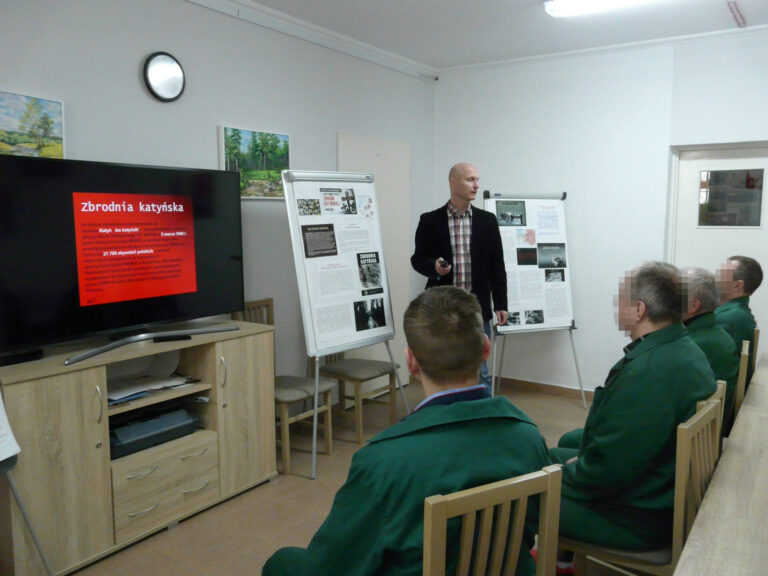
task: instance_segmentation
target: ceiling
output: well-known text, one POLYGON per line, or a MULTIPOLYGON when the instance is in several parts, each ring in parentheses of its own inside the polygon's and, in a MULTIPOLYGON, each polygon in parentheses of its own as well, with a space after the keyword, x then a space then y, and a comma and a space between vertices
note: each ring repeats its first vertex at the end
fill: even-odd
MULTIPOLYGON (((274 16, 287 15, 295 25, 307 25, 313 32, 328 33, 335 38, 351 39, 436 71, 456 67, 481 64, 663 39, 739 30, 726 0, 656 0, 655 4, 626 8, 620 11, 576 18, 554 19, 545 12, 541 0, 257 0, 216 0, 217 4, 228 2, 259 10, 263 7, 274 16)), ((746 21, 746 30, 768 26, 768 0, 736 0, 729 3, 736 5, 746 21)))

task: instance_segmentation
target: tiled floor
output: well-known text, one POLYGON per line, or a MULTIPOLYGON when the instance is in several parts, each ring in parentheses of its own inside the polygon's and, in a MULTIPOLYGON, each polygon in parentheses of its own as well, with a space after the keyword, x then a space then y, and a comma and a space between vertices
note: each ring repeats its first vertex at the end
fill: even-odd
MULTIPOLYGON (((319 454, 317 458, 317 479, 310 480, 311 457, 308 452, 292 451, 292 464, 294 473, 257 487, 182 522, 172 529, 164 530, 77 572, 78 576, 221 576, 258 575, 266 559, 277 549, 284 546, 305 546, 327 514, 336 491, 344 481, 353 453, 360 447, 353 442, 354 432, 351 420, 336 418, 334 422, 334 453, 330 456, 319 454)), ((503 392, 536 422, 549 444, 553 445, 562 433, 582 425, 586 415, 580 399, 529 391, 516 391, 509 385, 504 385, 503 392)), ((375 404, 365 407, 366 434, 372 435, 388 425, 387 407, 375 404)), ((311 431, 297 428, 294 434, 294 447, 311 447, 311 431)), ((423 398, 423 393, 418 383, 407 386, 407 395, 411 408, 423 398)))

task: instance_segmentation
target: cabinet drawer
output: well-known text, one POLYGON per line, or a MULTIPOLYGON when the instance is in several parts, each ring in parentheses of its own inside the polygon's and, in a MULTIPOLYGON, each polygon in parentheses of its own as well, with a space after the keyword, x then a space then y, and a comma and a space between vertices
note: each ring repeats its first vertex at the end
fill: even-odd
POLYGON ((174 520, 214 502, 219 498, 218 442, 216 432, 204 430, 114 461, 112 465, 112 475, 116 542, 118 543, 174 520))

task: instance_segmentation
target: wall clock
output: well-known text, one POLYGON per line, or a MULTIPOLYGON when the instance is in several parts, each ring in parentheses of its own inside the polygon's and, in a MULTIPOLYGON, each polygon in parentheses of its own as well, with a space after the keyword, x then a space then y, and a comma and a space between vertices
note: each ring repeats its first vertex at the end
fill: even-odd
POLYGON ((183 92, 185 87, 185 81, 184 72, 179 62, 170 54, 166 52, 154 52, 147 57, 144 66, 144 79, 147 87, 152 95, 159 100, 165 102, 171 102, 177 100, 183 92))

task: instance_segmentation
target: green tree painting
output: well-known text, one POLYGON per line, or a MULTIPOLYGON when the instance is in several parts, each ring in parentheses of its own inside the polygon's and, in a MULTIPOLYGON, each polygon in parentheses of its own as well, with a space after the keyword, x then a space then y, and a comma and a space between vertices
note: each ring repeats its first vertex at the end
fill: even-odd
POLYGON ((284 198, 282 183, 281 171, 289 168, 289 135, 260 132, 224 127, 224 140, 223 144, 224 154, 224 169, 230 171, 238 171, 240 175, 241 198, 284 198))
POLYGON ((0 92, 0 154, 63 158, 63 119, 62 104, 58 102, 4 92, 0 92))

